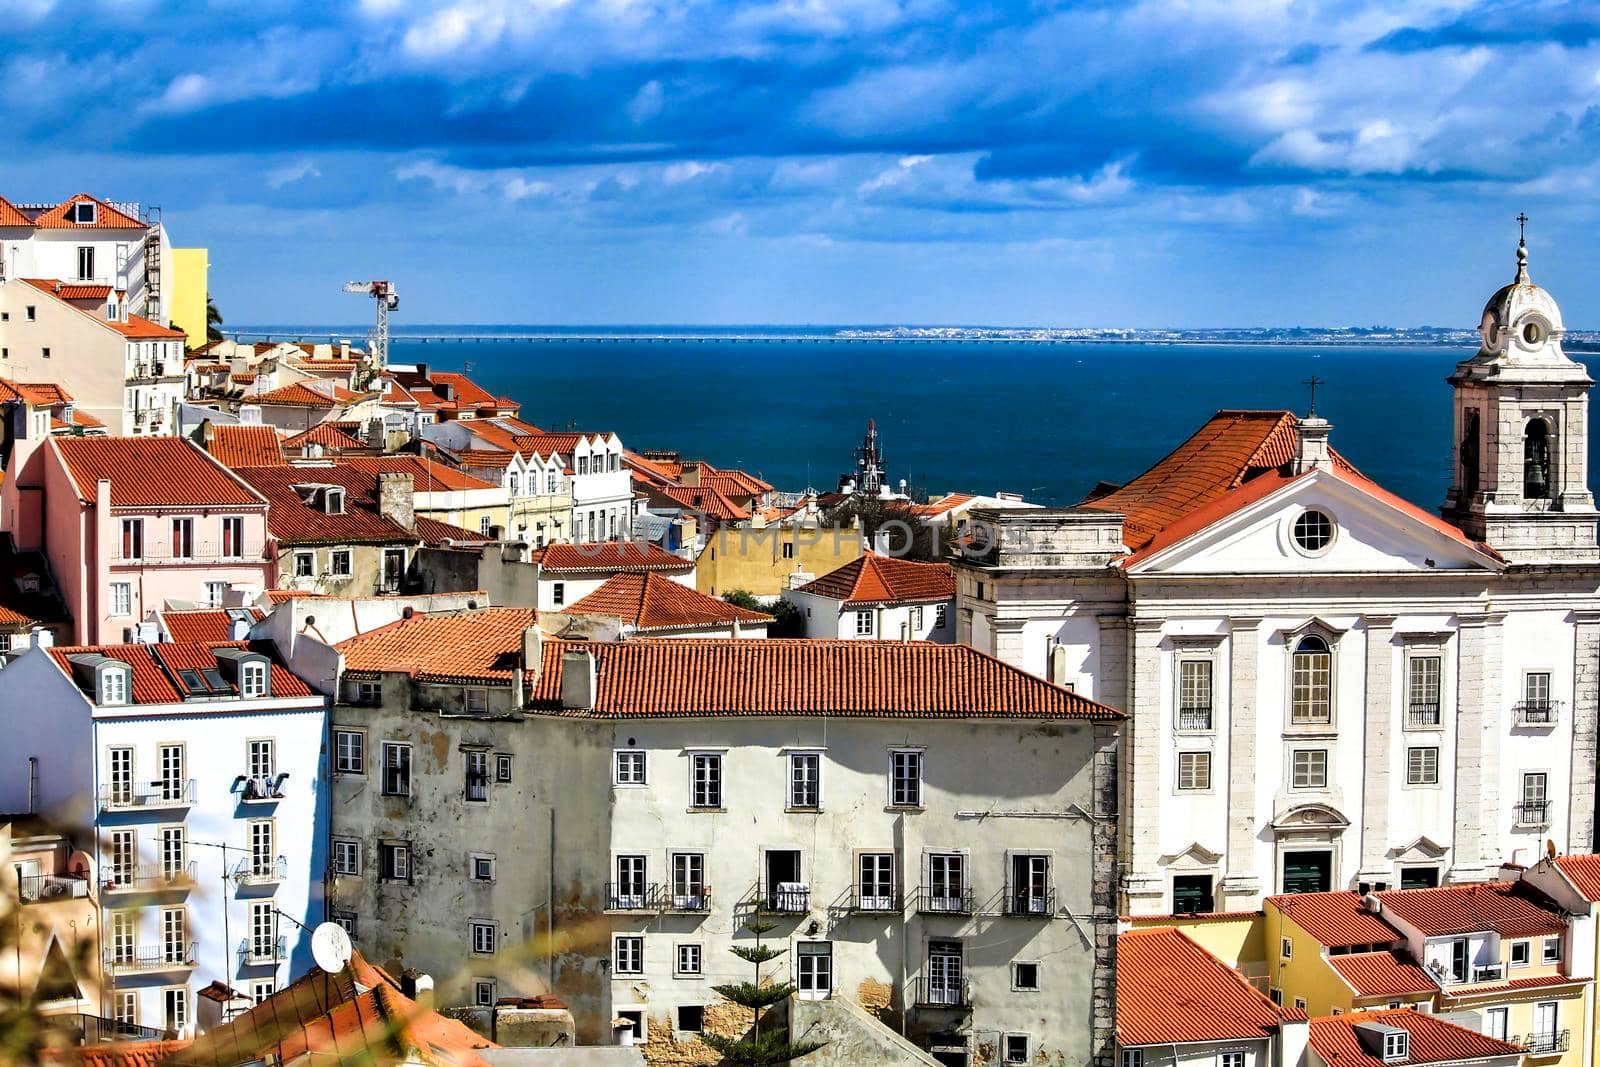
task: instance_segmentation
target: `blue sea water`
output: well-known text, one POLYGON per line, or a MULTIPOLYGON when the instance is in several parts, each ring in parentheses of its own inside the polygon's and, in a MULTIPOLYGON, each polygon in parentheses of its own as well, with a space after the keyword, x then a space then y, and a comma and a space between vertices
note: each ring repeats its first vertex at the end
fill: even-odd
MULTIPOLYGON (((631 449, 671 449, 718 465, 746 468, 782 489, 831 488, 851 464, 869 418, 876 419, 891 478, 931 492, 1012 490, 1042 503, 1073 504, 1098 481, 1125 482, 1171 450, 1218 408, 1307 408, 1311 375, 1326 381, 1317 391, 1317 411, 1334 424, 1332 444, 1378 483, 1432 511, 1442 500, 1451 476, 1451 390, 1444 380, 1471 349, 1465 346, 1340 346, 1119 343, 1114 344, 728 341, 630 341, 393 342, 390 360, 466 371, 486 388, 521 400, 525 418, 544 427, 615 431, 631 449)), ((1599 356, 1583 356, 1593 376, 1599 356)))

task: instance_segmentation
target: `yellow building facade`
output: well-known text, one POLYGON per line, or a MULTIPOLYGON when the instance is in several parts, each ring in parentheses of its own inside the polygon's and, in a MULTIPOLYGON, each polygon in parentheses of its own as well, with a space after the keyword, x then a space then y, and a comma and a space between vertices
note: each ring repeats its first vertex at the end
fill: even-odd
POLYGON ((726 526, 707 532, 706 543, 697 560, 696 586, 699 591, 716 597, 740 590, 762 598, 775 598, 790 587, 795 575, 805 575, 806 581, 834 570, 862 556, 865 542, 859 526, 833 527, 776 524, 760 528, 726 526))
POLYGON ((187 347, 192 348, 202 345, 206 342, 209 261, 207 248, 172 248, 171 253, 172 267, 169 277, 168 305, 172 327, 183 331, 187 337, 187 347))

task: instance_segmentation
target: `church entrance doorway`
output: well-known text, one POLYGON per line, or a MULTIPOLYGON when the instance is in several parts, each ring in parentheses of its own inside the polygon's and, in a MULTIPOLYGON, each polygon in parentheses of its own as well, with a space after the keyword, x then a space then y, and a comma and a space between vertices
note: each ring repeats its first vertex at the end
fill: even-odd
POLYGON ((1325 892, 1331 890, 1332 853, 1327 851, 1290 851, 1283 854, 1283 892, 1287 894, 1325 892))

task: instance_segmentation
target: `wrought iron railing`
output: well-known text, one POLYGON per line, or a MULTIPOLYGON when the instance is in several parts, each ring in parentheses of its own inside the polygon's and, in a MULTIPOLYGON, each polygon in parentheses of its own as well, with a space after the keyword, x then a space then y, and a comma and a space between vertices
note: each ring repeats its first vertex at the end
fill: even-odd
POLYGON ((759 884, 752 890, 751 901, 767 912, 778 914, 802 914, 810 910, 811 886, 807 883, 782 882, 771 885, 759 884))
POLYGON ((285 935, 279 935, 274 938, 247 937, 241 940, 237 950, 238 959, 241 966, 275 964, 285 959, 287 955, 286 947, 287 940, 285 935))
POLYGON ((105 873, 105 891, 110 893, 191 888, 196 882, 197 864, 192 861, 180 867, 170 867, 159 864, 142 865, 135 867, 109 867, 105 873))
POLYGON ((1570 1048, 1570 1030, 1530 1033, 1526 1035, 1513 1036, 1508 1039, 1510 1043, 1524 1047, 1532 1055, 1567 1052, 1570 1048))
POLYGON ((245 776, 241 792, 241 799, 246 802, 256 802, 275 801, 283 798, 282 782, 289 777, 287 773, 282 774, 245 776))
POLYGON ((972 1005, 970 994, 970 983, 964 979, 932 978, 923 975, 916 980, 915 1006, 923 1008, 958 1009, 969 1009, 972 1005))
POLYGON ((1441 725, 1441 710, 1438 703, 1413 703, 1408 706, 1406 721, 1407 727, 1415 729, 1437 727, 1441 725))
POLYGON ((105 964, 108 970, 116 974, 184 969, 192 968, 197 958, 197 941, 171 943, 156 947, 132 947, 119 950, 114 948, 105 953, 105 964))
POLYGON ((1207 706, 1180 707, 1178 714, 1178 730, 1183 731, 1208 731, 1212 729, 1212 708, 1207 706))
POLYGON ((108 785, 101 789, 101 811, 151 810, 191 806, 195 801, 195 779, 189 779, 181 782, 163 783, 127 783, 108 785))
POLYGON ((660 910, 662 906, 661 886, 657 883, 606 883, 605 887, 606 911, 651 911, 660 910))
POLYGON ((661 906, 663 910, 682 912, 705 912, 710 910, 711 902, 711 886, 706 885, 698 887, 686 887, 686 891, 673 890, 663 893, 661 906))
POLYGON ((1535 727, 1552 726, 1556 724, 1560 707, 1560 701, 1519 701, 1513 707, 1516 725, 1520 727, 1535 727))
POLYGON ((1550 801, 1533 801, 1519 803, 1516 807, 1518 825, 1526 827, 1544 827, 1550 824, 1550 801))
POLYGON ((42 1017, 40 1021, 44 1027, 59 1033, 72 1035, 77 1044, 89 1045, 115 1041, 151 1041, 169 1039, 173 1032, 83 1013, 61 1013, 42 1017))
POLYGON ((898 886, 873 885, 864 887, 859 884, 850 886, 848 893, 848 908, 852 911, 870 913, 886 913, 902 911, 902 905, 898 886))
POLYGON ((269 884, 284 881, 287 875, 287 866, 286 857, 280 856, 273 860, 263 857, 246 857, 237 864, 233 872, 233 879, 239 885, 256 885, 269 884))
POLYGON ((918 888, 916 896, 916 909, 919 913, 964 915, 973 913, 975 908, 974 891, 969 887, 956 888, 923 886, 918 888))
POLYGON ((1002 898, 1002 910, 1005 915, 1041 918, 1051 917, 1055 911, 1055 891, 1051 889, 1040 889, 1029 886, 1016 887, 1007 885, 1002 898))
POLYGON ((89 894, 89 885, 86 875, 68 873, 59 875, 32 875, 19 877, 19 896, 22 904, 46 903, 76 898, 86 898, 89 894))

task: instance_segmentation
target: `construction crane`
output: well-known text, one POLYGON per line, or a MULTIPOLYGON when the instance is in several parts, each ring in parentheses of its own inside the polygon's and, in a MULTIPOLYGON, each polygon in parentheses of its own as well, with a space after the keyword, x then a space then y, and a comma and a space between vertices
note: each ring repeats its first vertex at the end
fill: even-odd
POLYGON ((396 288, 388 280, 376 280, 365 282, 346 282, 343 287, 344 292, 368 295, 376 301, 376 326, 369 335, 369 358, 373 373, 382 372, 387 367, 388 343, 388 314, 398 308, 399 300, 396 288))

